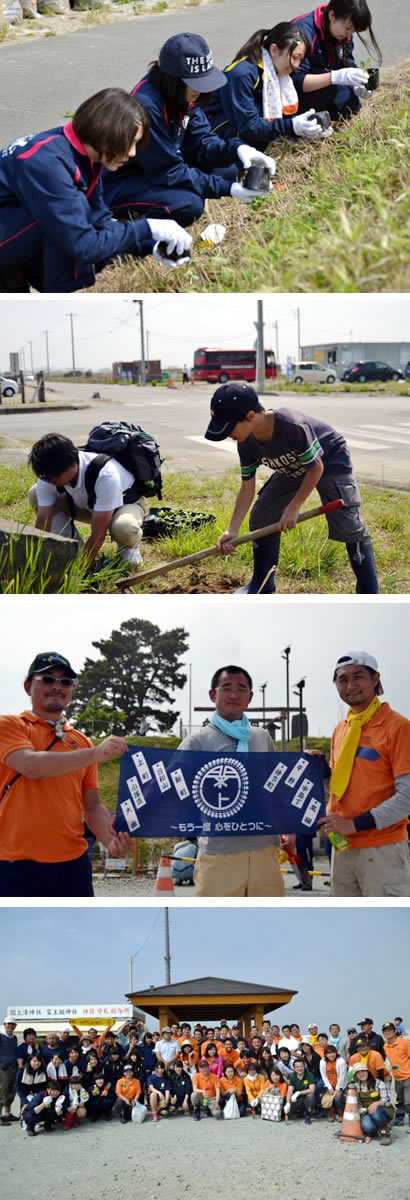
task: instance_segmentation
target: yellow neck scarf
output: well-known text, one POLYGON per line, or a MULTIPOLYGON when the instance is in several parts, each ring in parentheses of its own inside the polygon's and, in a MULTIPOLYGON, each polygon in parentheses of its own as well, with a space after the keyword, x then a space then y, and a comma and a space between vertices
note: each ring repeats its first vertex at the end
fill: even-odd
POLYGON ((370 721, 381 706, 380 699, 376 695, 363 712, 355 713, 349 708, 347 715, 347 720, 349 727, 330 778, 330 790, 337 800, 341 799, 348 787, 360 738, 362 727, 370 721))

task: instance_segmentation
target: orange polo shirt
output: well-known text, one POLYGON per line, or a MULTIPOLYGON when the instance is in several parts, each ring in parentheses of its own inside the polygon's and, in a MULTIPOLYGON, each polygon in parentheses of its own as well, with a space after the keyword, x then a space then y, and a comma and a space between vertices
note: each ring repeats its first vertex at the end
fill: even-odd
MULTIPOLYGON (((393 795, 395 791, 395 777, 410 774, 410 722, 400 714, 391 709, 387 703, 383 703, 372 719, 362 729, 350 780, 344 795, 338 802, 332 793, 327 811, 352 819, 375 808, 393 795)), ((372 829, 347 835, 352 848, 374 847, 407 840, 407 820, 404 819, 384 829, 372 829)), ((330 762, 331 768, 335 765, 348 729, 348 722, 344 719, 337 726, 332 736, 330 762)))
MULTIPOLYGON (((85 791, 98 788, 97 764, 88 767, 57 778, 32 780, 20 775, 0 804, 0 856, 7 861, 30 860, 40 862, 60 862, 74 860, 88 850, 84 834, 83 796, 85 791)), ((22 749, 44 751, 53 739, 53 727, 29 711, 25 711, 18 716, 0 716, 0 794, 18 772, 4 761, 13 752, 22 749)), ((65 723, 65 738, 56 742, 50 753, 65 753, 93 746, 87 736, 65 723)))
POLYGON ((384 1048, 386 1055, 390 1062, 394 1078, 400 1080, 410 1078, 410 1041, 405 1038, 401 1037, 396 1039, 394 1044, 384 1043, 384 1048))
POLYGON ((243 1093, 243 1082, 239 1076, 235 1075, 232 1080, 229 1080, 225 1077, 223 1075, 219 1081, 220 1092, 224 1095, 233 1088, 238 1092, 243 1093))
POLYGON ((288 1085, 286 1081, 275 1083, 271 1080, 267 1080, 265 1084, 264 1092, 269 1088, 275 1088, 278 1093, 284 1098, 286 1098, 288 1085))
POLYGON ((365 1066, 367 1066, 371 1074, 376 1078, 379 1071, 383 1070, 384 1075, 384 1079, 389 1079, 390 1074, 386 1068, 381 1053, 371 1049, 365 1054, 363 1054, 358 1051, 352 1055, 349 1061, 349 1066, 355 1063, 362 1061, 365 1066))
POLYGON ((193 1091, 198 1090, 205 1091, 206 1095, 212 1097, 216 1097, 216 1090, 219 1085, 220 1081, 216 1079, 215 1075, 209 1073, 207 1079, 200 1071, 193 1076, 193 1091))
POLYGON ((236 1049, 232 1049, 229 1053, 226 1049, 222 1048, 220 1056, 223 1060, 224 1068, 226 1065, 230 1065, 234 1066, 238 1058, 238 1054, 236 1049))
POLYGON ((141 1095, 141 1085, 138 1079, 132 1077, 128 1080, 126 1077, 122 1077, 117 1081, 115 1089, 117 1095, 119 1099, 125 1099, 132 1101, 141 1095))

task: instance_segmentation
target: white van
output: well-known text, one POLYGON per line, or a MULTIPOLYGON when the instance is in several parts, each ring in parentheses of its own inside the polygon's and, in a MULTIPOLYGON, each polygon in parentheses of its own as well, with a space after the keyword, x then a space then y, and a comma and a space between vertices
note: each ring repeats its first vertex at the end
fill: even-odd
POLYGON ((335 370, 316 362, 300 362, 295 364, 294 373, 294 378, 293 382, 296 384, 309 383, 324 383, 331 384, 335 383, 337 378, 335 370))

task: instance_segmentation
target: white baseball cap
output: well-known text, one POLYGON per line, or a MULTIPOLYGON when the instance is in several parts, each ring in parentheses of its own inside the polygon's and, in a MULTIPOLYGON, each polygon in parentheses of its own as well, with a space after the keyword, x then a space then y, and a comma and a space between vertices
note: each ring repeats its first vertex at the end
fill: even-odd
MULTIPOLYGON (((369 668, 370 670, 378 672, 379 668, 376 658, 367 652, 362 650, 353 650, 347 652, 339 657, 335 665, 333 679, 335 683, 337 671, 344 666, 349 665, 360 665, 369 668)), ((383 689, 380 680, 377 689, 377 694, 383 694, 383 689)))

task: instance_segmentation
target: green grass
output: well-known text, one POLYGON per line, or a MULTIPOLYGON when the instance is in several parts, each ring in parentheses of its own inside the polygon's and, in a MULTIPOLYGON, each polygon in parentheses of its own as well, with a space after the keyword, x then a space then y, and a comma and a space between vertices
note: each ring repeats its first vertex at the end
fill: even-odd
MULTIPOLYGON (((164 472, 164 503, 186 508, 189 489, 189 510, 208 510, 216 516, 216 524, 143 544, 144 570, 214 545, 228 524, 239 485, 238 471, 232 469, 214 479, 199 472, 188 477, 185 472, 164 472)), ((354 592, 354 581, 344 545, 328 540, 326 520, 320 517, 282 536, 280 561, 277 573, 277 588, 280 593, 322 593, 341 594, 354 592)), ((372 536, 381 590, 384 594, 404 594, 410 590, 410 534, 407 493, 363 485, 361 489, 363 514, 372 536)), ((249 544, 238 548, 228 557, 215 556, 185 569, 178 569, 133 588, 136 593, 232 593, 251 576, 252 550, 249 544)), ((5 518, 27 524, 33 524, 33 513, 25 498, 33 480, 32 472, 26 467, 13 468, 0 466, 0 511, 5 518)), ((74 562, 61 583, 60 593, 98 592, 109 593, 117 591, 116 581, 126 573, 111 541, 107 539, 102 551, 113 561, 98 577, 87 577, 80 564, 74 562)), ((18 591, 41 592, 47 589, 44 573, 36 580, 33 563, 26 577, 19 575, 18 591)), ((17 585, 11 568, 0 586, 0 590, 13 593, 17 585)), ((315 508, 319 500, 314 492, 304 507, 315 508)), ((89 527, 80 524, 80 532, 87 538, 89 527)), ((241 533, 247 532, 248 526, 245 520, 241 533)))
POLYGON ((274 143, 271 149, 277 163, 277 186, 269 198, 246 205, 227 199, 208 202, 206 214, 193 226, 193 262, 176 272, 167 272, 148 259, 106 269, 99 276, 94 291, 224 292, 404 292, 410 289, 410 233, 409 210, 410 178, 409 100, 410 68, 410 61, 400 68, 383 74, 380 88, 352 122, 342 123, 328 140, 318 144, 274 143), (222 246, 209 248, 200 245, 200 233, 211 220, 224 224, 228 231, 222 246))

